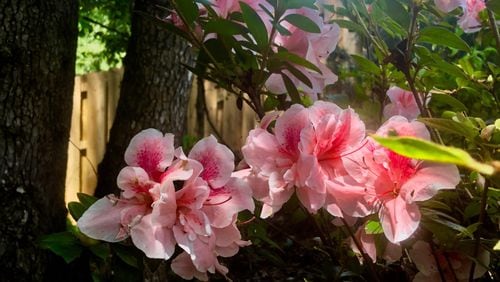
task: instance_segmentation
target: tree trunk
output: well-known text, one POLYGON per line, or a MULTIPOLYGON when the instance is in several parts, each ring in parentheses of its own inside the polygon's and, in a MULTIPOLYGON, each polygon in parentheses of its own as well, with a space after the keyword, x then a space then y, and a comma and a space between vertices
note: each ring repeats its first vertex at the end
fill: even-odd
POLYGON ((22 281, 54 280, 63 276, 65 264, 62 260, 38 248, 36 241, 40 235, 57 232, 64 230, 66 214, 64 199, 65 177, 73 91, 77 33, 78 1, 67 1, 47 0, 41 1, 19 0, 1 0, 0 5, 0 200, 0 272, 3 280, 22 281))
POLYGON ((125 68, 117 111, 103 161, 98 165, 98 182, 95 195, 101 197, 111 193, 118 193, 116 178, 120 170, 126 165, 124 161, 124 152, 131 138, 141 130, 149 128, 155 128, 163 132, 170 132, 176 135, 177 145, 184 132, 186 123, 187 107, 191 83, 191 75, 180 63, 188 64, 193 60, 189 48, 184 40, 169 32, 152 19, 164 11, 156 5, 167 6, 167 1, 135 0, 131 26, 131 35, 124 63, 125 68))

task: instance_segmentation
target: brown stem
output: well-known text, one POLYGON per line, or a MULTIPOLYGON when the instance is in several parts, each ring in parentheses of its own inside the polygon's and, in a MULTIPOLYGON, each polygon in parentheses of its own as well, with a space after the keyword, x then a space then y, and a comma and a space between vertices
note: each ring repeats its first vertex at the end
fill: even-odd
POLYGON ((496 24, 495 19, 493 12, 489 9, 487 9, 487 11, 490 27, 491 28, 495 38, 497 49, 498 50, 500 50, 500 34, 496 24))
MULTIPOLYGON (((485 180, 482 194, 481 199, 480 209, 479 222, 480 223, 478 228, 475 233, 475 241, 474 252, 473 257, 477 259, 479 253, 480 243, 480 236, 479 231, 483 225, 486 214, 486 205, 487 201, 488 187, 489 185, 488 180, 485 180)), ((474 261, 473 260, 469 274, 469 281, 473 281, 475 269, 476 267, 476 262, 474 261)))
POLYGON ((444 275, 443 270, 439 262, 438 256, 437 256, 435 248, 433 242, 429 243, 433 257, 434 257, 439 274, 442 282, 446 282, 446 279, 444 275))
POLYGON ((363 258, 363 259, 368 265, 369 270, 373 280, 371 281, 380 281, 376 271, 372 260, 365 251, 362 245, 357 238, 345 219, 341 217, 341 219, 349 234, 363 258))

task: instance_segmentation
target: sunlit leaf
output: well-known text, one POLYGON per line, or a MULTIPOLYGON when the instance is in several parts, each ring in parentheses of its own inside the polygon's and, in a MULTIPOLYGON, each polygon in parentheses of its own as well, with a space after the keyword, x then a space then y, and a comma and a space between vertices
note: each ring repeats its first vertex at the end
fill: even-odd
POLYGON ((428 141, 411 137, 384 137, 373 135, 372 136, 375 140, 383 146, 401 155, 411 158, 430 161, 460 165, 479 172, 486 175, 492 175, 495 171, 494 167, 488 164, 479 162, 474 159, 465 151, 459 148, 444 146, 428 141))
POLYGON ((368 234, 380 234, 384 232, 382 227, 380 221, 376 221, 370 220, 365 224, 365 233, 368 234))

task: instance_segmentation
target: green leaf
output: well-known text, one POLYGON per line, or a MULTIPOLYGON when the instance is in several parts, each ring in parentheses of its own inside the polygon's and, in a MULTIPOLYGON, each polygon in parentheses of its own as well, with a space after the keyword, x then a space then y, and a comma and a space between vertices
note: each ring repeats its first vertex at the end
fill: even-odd
POLYGON ((286 21, 304 31, 312 33, 319 33, 321 32, 320 28, 316 25, 316 23, 307 17, 299 14, 289 14, 282 20, 286 21))
POLYGON ((263 106, 265 111, 270 111, 276 109, 279 105, 279 101, 276 97, 269 95, 265 100, 263 106))
POLYGON ((100 259, 105 260, 109 257, 110 253, 110 251, 109 244, 105 243, 99 243, 101 244, 97 244, 89 246, 90 251, 95 255, 100 258, 100 259))
POLYGON ((315 5, 316 0, 285 0, 287 1, 283 1, 286 9, 298 9, 304 7, 306 7, 317 10, 317 8, 315 5))
POLYGON ((284 49, 280 49, 279 53, 275 53, 273 57, 277 59, 280 59, 287 62, 292 63, 303 66, 307 68, 317 72, 317 73, 321 74, 321 70, 315 65, 308 61, 304 58, 295 54, 289 52, 284 49))
POLYGON ((300 70, 296 68, 292 65, 290 64, 286 64, 286 69, 291 73, 298 79, 310 88, 312 88, 312 83, 307 76, 303 74, 300 70))
POLYGON ((113 244, 113 249, 117 256, 124 262, 128 265, 134 267, 134 268, 138 268, 138 262, 137 258, 134 253, 131 249, 119 244, 115 244, 114 246, 113 244))
POLYGON ((77 221, 83 214, 86 210, 87 209, 84 205, 79 202, 71 202, 69 203, 68 204, 68 208, 69 212, 75 221, 77 221))
POLYGON ((99 199, 95 197, 94 196, 83 193, 77 193, 77 196, 81 204, 87 209, 94 203, 99 199))
POLYGON ((357 55, 351 55, 351 56, 354 60, 360 69, 366 72, 371 73, 377 75, 379 75, 381 72, 380 68, 373 62, 361 56, 357 55))
POLYGON ((491 165, 479 162, 474 159, 464 150, 457 148, 444 146, 428 141, 411 137, 384 137, 372 135, 375 140, 383 146, 390 149, 395 152, 406 157, 423 160, 460 165, 479 172, 486 175, 491 175, 495 173, 495 168, 491 165))
POLYGON ((262 49, 266 48, 268 43, 267 32, 266 28, 264 23, 258 14, 247 4, 243 2, 240 2, 240 5, 244 22, 245 22, 250 32, 254 38, 258 46, 262 49))
POLYGON ((436 129, 465 137, 472 140, 480 133, 475 129, 465 124, 454 121, 455 120, 440 118, 420 118, 417 120, 427 125, 436 129))
POLYGON ((281 74, 283 80, 287 91, 293 103, 301 103, 301 100, 300 95, 296 87, 292 81, 287 75, 283 74, 281 74))
POLYGON ((198 6, 196 5, 195 1, 191 0, 176 0, 175 3, 177 10, 177 11, 182 18, 183 16, 189 26, 193 24, 193 23, 197 18, 199 14, 198 6))
POLYGON ((466 42, 452 32, 445 28, 434 26, 430 26, 425 28, 420 31, 419 36, 417 42, 425 42, 433 44, 441 45, 469 52, 470 48, 466 42))
POLYGON ((337 23, 339 26, 339 27, 347 29, 351 31, 357 32, 359 34, 365 34, 365 32, 362 26, 358 24, 348 20, 336 19, 331 22, 337 23))
POLYGON ((491 1, 487 1, 486 6, 488 9, 492 11, 498 15, 500 15, 500 1, 496 0, 489 0, 491 1))
POLYGON ((380 221, 378 221, 368 220, 365 226, 365 233, 368 234, 380 234, 384 232, 382 227, 380 221))
POLYGON ((454 109, 458 111, 467 111, 468 109, 464 104, 457 99, 450 95, 446 94, 437 93, 433 93, 431 97, 431 103, 435 101, 451 106, 454 109))
POLYGON ((39 246, 44 249, 47 249, 62 257, 66 263, 70 263, 81 255, 82 251, 82 246, 77 242, 79 242, 75 236, 74 237, 70 231, 63 232, 46 235, 40 238, 39 242, 39 246))
POLYGON ((242 26, 232 21, 220 18, 218 19, 212 20, 207 22, 204 26, 205 31, 208 33, 215 33, 227 36, 231 36, 245 33, 246 31, 245 27, 242 26))

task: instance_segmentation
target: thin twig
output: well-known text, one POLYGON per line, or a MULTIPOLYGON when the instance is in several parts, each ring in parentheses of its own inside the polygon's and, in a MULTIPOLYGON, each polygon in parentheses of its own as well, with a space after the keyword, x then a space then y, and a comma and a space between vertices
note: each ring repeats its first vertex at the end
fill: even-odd
MULTIPOLYGON (((473 257, 477 259, 479 252, 481 238, 480 240, 480 234, 478 234, 484 222, 484 221, 486 214, 486 208, 488 189, 489 184, 487 178, 484 183, 483 192, 482 192, 480 208, 479 222, 479 226, 475 233, 475 240, 474 252, 473 257)), ((469 281, 473 281, 475 269, 476 267, 476 262, 477 261, 473 260, 469 274, 469 281)))
POLYGON ((130 36, 130 35, 124 32, 122 32, 114 28, 107 25, 101 23, 89 17, 85 16, 84 16, 79 17, 83 20, 87 21, 94 24, 104 28, 108 30, 116 33, 123 37, 125 39, 129 38, 130 36))
MULTIPOLYGON (((82 156, 86 159, 95 175, 97 178, 98 174, 97 171, 91 160, 85 155, 82 156)), ((71 144, 81 152, 82 151, 84 150, 82 149, 75 144, 71 139, 68 139, 70 143, 71 144)))

